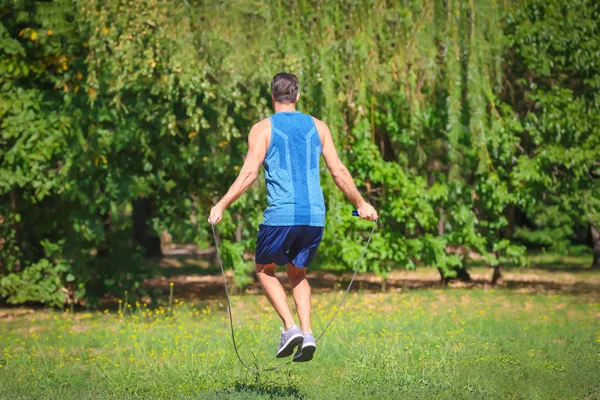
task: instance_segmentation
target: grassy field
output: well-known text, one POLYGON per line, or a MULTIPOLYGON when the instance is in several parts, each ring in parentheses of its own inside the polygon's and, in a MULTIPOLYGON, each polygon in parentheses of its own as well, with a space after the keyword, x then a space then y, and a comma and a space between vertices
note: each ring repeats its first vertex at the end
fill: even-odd
MULTIPOLYGON (((293 364, 281 371, 259 374, 248 372, 236 360, 229 335, 224 301, 214 300, 195 304, 175 302, 173 306, 152 310, 134 304, 118 312, 75 313, 21 309, 6 309, 0 323, 0 399, 75 399, 138 398, 193 399, 248 398, 346 399, 369 398, 475 398, 600 399, 600 308, 597 294, 531 295, 508 289, 457 289, 453 288, 386 293, 352 293, 331 329, 320 343, 314 361, 304 364, 293 364)), ((279 339, 279 323, 263 296, 245 295, 234 297, 234 314, 243 358, 262 367, 277 365, 274 352, 279 339)), ((315 296, 315 332, 319 333, 342 293, 324 293, 315 296)))

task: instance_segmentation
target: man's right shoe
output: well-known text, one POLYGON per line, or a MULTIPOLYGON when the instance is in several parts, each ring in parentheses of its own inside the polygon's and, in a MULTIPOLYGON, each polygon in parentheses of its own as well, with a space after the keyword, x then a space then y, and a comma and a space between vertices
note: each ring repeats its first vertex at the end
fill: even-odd
POLYGON ((293 354, 295 347, 301 345, 303 341, 304 337, 299 327, 295 325, 293 325, 285 332, 282 327, 281 341, 278 349, 276 355, 277 358, 282 358, 287 357, 293 354))

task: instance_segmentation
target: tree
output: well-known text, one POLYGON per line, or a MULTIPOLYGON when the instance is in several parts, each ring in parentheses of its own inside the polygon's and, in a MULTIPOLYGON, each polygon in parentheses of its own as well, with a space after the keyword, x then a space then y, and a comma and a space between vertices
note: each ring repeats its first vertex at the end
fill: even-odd
MULTIPOLYGON (((141 0, 59 0, 52 3, 2 0, 0 31, 0 221, 0 292, 12 303, 38 299, 58 304, 71 300, 93 305, 104 295, 122 296, 124 291, 143 293, 142 282, 153 274, 141 256, 160 253, 158 234, 167 229, 177 242, 194 242, 205 248, 213 241, 205 217, 216 198, 224 193, 237 174, 246 151, 246 135, 253 123, 271 114, 268 84, 273 75, 283 69, 299 76, 301 85, 300 109, 328 122, 341 154, 365 196, 380 210, 381 228, 375 234, 362 269, 385 277, 393 268, 414 268, 419 264, 437 267, 443 280, 468 279, 468 254, 477 253, 499 278, 503 263, 524 263, 524 248, 518 241, 532 235, 568 239, 572 230, 585 224, 598 247, 598 60, 592 59, 597 47, 597 5, 581 0, 571 3, 530 1, 518 3, 477 0, 362 2, 311 1, 256 3, 245 2, 141 0), (521 207, 536 224, 535 230, 515 230, 515 214, 521 207), (561 12, 567 12, 567 21, 581 20, 576 30, 564 29, 561 12)), ((323 180, 328 210, 327 227, 318 265, 347 269, 358 257, 369 225, 350 216, 351 207, 328 177, 323 180)), ((252 264, 243 257, 253 247, 265 200, 262 180, 232 207, 219 227, 225 259, 232 265, 240 287, 248 283, 252 264)))
POLYGON ((513 82, 506 95, 523 124, 518 163, 512 174, 513 183, 520 187, 521 203, 530 219, 535 225, 535 229, 520 229, 519 236, 560 251, 568 251, 573 233, 578 226, 589 226, 594 252, 594 266, 599 267, 600 258, 597 228, 600 215, 600 75, 600 6, 596 1, 579 0, 569 1, 528 1, 509 15, 508 29, 512 54, 509 65, 508 81, 513 82))

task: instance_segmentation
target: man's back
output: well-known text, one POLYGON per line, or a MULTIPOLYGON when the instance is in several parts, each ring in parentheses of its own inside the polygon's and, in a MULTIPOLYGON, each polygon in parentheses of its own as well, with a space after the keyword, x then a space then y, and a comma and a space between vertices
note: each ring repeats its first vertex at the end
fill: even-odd
POLYGON ((292 226, 303 225, 323 227, 325 222, 325 207, 320 182, 319 166, 322 149, 321 140, 313 119, 310 115, 293 111, 288 112, 278 112, 270 117, 271 127, 270 141, 263 164, 265 173, 268 195, 268 206, 264 214, 265 220, 263 225, 272 226, 292 226))

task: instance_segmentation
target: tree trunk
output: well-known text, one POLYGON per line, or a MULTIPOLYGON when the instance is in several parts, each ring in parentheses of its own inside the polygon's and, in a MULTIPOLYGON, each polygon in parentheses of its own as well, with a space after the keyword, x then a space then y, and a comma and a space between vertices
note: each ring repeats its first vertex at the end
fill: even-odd
MULTIPOLYGON (((23 250, 23 245, 22 241, 21 232, 22 221, 15 221, 12 228, 15 232, 14 241, 19 249, 23 250)), ((18 194, 17 189, 12 189, 10 192, 10 201, 11 205, 10 209, 12 214, 15 215, 19 213, 19 209, 18 194)), ((13 267, 13 272, 21 272, 21 262, 17 262, 13 267)), ((4 245, 8 247, 9 243, 4 245)))
POLYGON ((515 222, 516 206, 512 205, 508 207, 506 214, 507 221, 508 223, 506 229, 505 227, 505 232, 504 237, 508 239, 512 238, 512 237, 514 230, 515 222))
POLYGON ((455 279, 457 279, 463 282, 471 282, 472 280, 466 268, 466 267, 463 266, 457 269, 456 268, 457 276, 455 279))
POLYGON ((491 281, 492 285, 502 284, 503 282, 502 274, 501 269, 501 265, 498 265, 494 267, 494 269, 492 279, 491 281))
POLYGON ((441 281, 445 284, 447 284, 449 281, 449 279, 445 277, 442 269, 441 268, 437 268, 438 272, 439 272, 441 281))
POLYGON ((593 251, 594 256, 593 260, 592 269, 600 269, 600 232, 598 226, 595 222, 591 221, 590 224, 590 229, 592 241, 593 251))
POLYGON ((456 268, 455 270, 457 274, 456 277, 444 277, 443 270, 440 268, 437 269, 440 274, 441 279, 444 284, 448 284, 450 281, 457 280, 463 282, 470 282, 473 280, 472 279, 466 268, 463 266, 464 267, 456 268))
MULTIPOLYGON (((441 236, 444 234, 444 230, 445 218, 444 209, 440 207, 439 207, 435 209, 439 213, 440 217, 437 226, 438 235, 441 236)), ((450 278, 445 277, 442 269, 441 268, 437 268, 440 275, 441 280, 444 284, 448 284, 450 280, 450 278)), ((431 177, 433 177, 433 174, 431 174, 431 177)), ((432 183, 433 185, 433 180, 432 183)))
POLYGON ((237 222, 237 224, 235 232, 235 239, 238 243, 242 241, 243 226, 242 219, 242 215, 238 213, 238 214, 235 215, 237 222))
POLYGON ((112 222, 112 216, 109 209, 105 212, 101 216, 103 230, 103 234, 104 238, 98 247, 97 258, 104 258, 108 256, 112 248, 112 244, 110 242, 110 233, 112 222))
MULTIPOLYGON (((458 280, 464 282, 471 282, 471 278, 468 272, 464 266, 455 269, 456 273, 457 273, 456 277, 452 278, 448 277, 444 277, 443 270, 440 268, 438 268, 442 282, 446 284, 453 280, 458 280)), ((437 226, 438 235, 441 236, 444 234, 445 230, 444 226, 445 226, 446 215, 444 214, 444 210, 440 207, 436 209, 440 214, 440 219, 437 226)))
POLYGON ((107 260, 102 260, 109 256, 112 249, 111 234, 112 216, 110 210, 108 210, 99 216, 102 222, 103 233, 103 237, 97 248, 96 259, 93 265, 93 272, 89 281, 86 286, 87 297, 93 296, 104 292, 104 284, 102 279, 103 273, 102 269, 107 260))
POLYGON ((152 214, 152 198, 140 196, 133 202, 133 211, 132 215, 133 221, 134 238, 137 243, 144 248, 146 257, 161 257, 162 255, 160 237, 150 230, 148 226, 148 221, 152 214))

